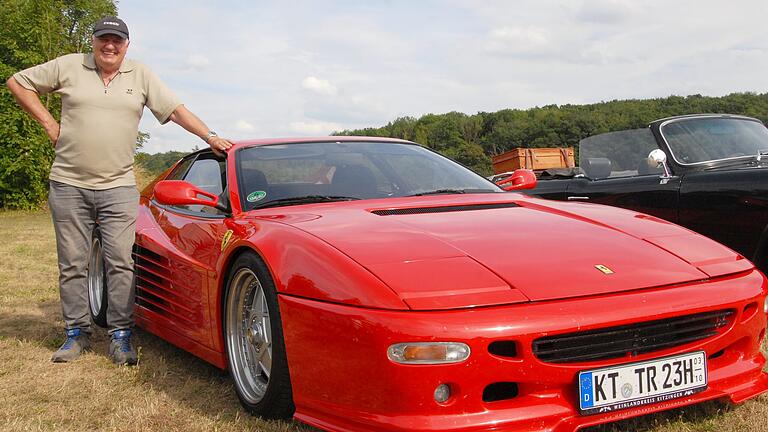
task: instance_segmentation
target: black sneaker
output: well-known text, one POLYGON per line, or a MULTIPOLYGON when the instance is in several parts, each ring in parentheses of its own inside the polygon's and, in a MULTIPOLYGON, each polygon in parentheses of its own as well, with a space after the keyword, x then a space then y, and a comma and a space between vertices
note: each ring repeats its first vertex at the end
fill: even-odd
POLYGON ((88 334, 82 332, 80 328, 75 328, 66 330, 67 339, 57 351, 52 355, 51 362, 69 362, 75 360, 84 352, 90 350, 91 345, 88 334))
POLYGON ((133 365, 137 364, 138 360, 137 354, 131 341, 131 330, 118 330, 113 333, 109 349, 109 356, 116 365, 133 365))

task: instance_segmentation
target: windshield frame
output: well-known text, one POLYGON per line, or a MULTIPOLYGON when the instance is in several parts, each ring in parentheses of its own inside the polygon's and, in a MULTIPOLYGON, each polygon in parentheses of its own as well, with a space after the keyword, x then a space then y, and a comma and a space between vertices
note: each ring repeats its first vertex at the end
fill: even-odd
POLYGON ((737 121, 741 122, 746 121, 757 123, 765 128, 765 125, 759 120, 751 117, 730 115, 705 115, 689 116, 667 119, 658 124, 658 133, 665 145, 675 163, 684 167, 690 167, 707 166, 723 162, 739 160, 751 160, 756 159, 758 152, 753 154, 730 157, 694 162, 685 162, 680 160, 677 155, 667 136, 664 133, 665 127, 673 123, 706 119, 716 119, 728 121, 737 121))

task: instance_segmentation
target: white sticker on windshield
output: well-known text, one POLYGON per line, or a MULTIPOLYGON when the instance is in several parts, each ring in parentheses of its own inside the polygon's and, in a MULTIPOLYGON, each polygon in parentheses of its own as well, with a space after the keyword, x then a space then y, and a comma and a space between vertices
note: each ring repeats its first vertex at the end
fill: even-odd
POLYGON ((261 200, 265 198, 267 194, 266 193, 265 191, 255 191, 251 193, 246 198, 248 202, 256 202, 261 200))

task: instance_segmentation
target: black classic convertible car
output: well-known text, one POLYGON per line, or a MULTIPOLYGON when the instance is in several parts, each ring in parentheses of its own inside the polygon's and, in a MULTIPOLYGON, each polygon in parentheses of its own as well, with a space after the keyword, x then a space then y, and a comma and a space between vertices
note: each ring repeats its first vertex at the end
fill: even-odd
POLYGON ((768 268, 768 130, 758 119, 734 115, 701 114, 673 117, 654 121, 646 128, 601 134, 584 139, 579 143, 579 167, 565 172, 544 173, 528 194, 550 199, 599 203, 640 211, 684 226, 725 244, 753 261, 764 273, 768 268))

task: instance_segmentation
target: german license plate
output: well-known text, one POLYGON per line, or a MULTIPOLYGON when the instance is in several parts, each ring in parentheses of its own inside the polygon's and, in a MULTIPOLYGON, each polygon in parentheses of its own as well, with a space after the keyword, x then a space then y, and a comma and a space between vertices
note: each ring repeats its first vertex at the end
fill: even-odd
POLYGON ((690 395, 705 390, 707 386, 706 354, 702 351, 628 364, 579 372, 580 413, 586 415, 607 412, 665 401, 690 395))

